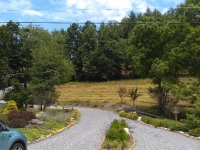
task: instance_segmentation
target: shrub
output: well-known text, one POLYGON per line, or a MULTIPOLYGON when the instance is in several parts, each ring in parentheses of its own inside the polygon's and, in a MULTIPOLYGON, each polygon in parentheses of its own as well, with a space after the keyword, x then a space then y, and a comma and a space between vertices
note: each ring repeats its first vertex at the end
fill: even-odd
POLYGON ((3 114, 0 114, 0 122, 6 125, 7 125, 9 121, 7 116, 3 114))
POLYGON ((10 111, 7 115, 9 120, 11 120, 17 118, 18 119, 23 118, 20 113, 20 111, 14 110, 10 111))
POLYGON ((125 111, 121 110, 120 112, 119 110, 119 115, 122 117, 128 118, 133 120, 137 120, 138 118, 138 117, 137 113, 126 113, 125 111))
POLYGON ((7 115, 7 116, 9 120, 9 127, 16 128, 21 128, 28 124, 28 121, 32 120, 30 119, 35 119, 36 117, 34 113, 33 112, 25 111, 20 111, 12 110, 14 111, 10 111, 7 115))
POLYGON ((165 127, 170 129, 174 131, 187 131, 187 128, 185 123, 180 122, 173 120, 166 119, 162 119, 154 118, 146 116, 143 116, 142 119, 142 121, 148 124, 151 124, 155 126, 156 127, 165 127))
POLYGON ((149 121, 153 118, 146 116, 142 116, 142 121, 148 124, 152 121, 149 121))
POLYGON ((23 119, 24 118, 26 121, 30 121, 31 119, 35 119, 36 117, 35 113, 30 111, 20 111, 20 113, 23 119))
POLYGON ((116 148, 121 149, 125 147, 127 147, 128 143, 130 139, 129 135, 125 132, 124 128, 128 127, 128 126, 125 121, 126 120, 123 120, 119 121, 115 119, 112 123, 109 130, 106 133, 105 142, 104 140, 103 146, 104 148, 108 148, 108 149, 112 148, 116 148))
POLYGON ((23 118, 21 119, 15 118, 17 119, 14 119, 10 120, 9 125, 9 127, 14 128, 21 128, 25 127, 25 124, 26 126, 28 122, 24 119, 23 118))
POLYGON ((197 128, 189 130, 189 132, 188 133, 193 136, 200 137, 200 128, 197 128))
POLYGON ((62 112, 54 110, 52 111, 48 110, 50 111, 48 111, 44 113, 39 116, 39 119, 43 121, 52 121, 60 123, 64 125, 68 124, 67 123, 71 118, 71 113, 64 113, 62 109, 62 112))
POLYGON ((71 116, 73 117, 71 118, 78 119, 80 116, 80 114, 77 109, 74 109, 72 112, 71 116))
POLYGON ((13 100, 9 100, 7 103, 6 107, 4 109, 3 114, 7 114, 11 111, 14 110, 18 110, 18 108, 16 102, 13 100))

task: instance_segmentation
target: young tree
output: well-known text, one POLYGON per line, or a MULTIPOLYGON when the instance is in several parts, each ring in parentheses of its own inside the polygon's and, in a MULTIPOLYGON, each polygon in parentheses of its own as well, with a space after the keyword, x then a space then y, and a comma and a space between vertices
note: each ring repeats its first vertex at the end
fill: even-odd
POLYGON ((131 99, 133 105, 132 105, 134 109, 134 104, 137 98, 143 94, 139 93, 138 92, 138 88, 134 88, 136 89, 130 89, 128 92, 128 94, 131 99))
POLYGON ((126 95, 126 88, 124 87, 119 87, 118 91, 117 91, 119 96, 121 100, 121 106, 122 104, 124 95, 125 97, 126 95))

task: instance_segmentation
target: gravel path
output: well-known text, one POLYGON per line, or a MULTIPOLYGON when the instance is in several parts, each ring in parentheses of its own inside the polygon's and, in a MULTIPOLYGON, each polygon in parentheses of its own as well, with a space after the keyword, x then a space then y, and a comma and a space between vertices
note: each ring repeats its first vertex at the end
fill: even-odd
MULTIPOLYGON (((106 131, 109 127, 111 122, 115 119, 120 119, 117 114, 107 111, 97 109, 87 108, 77 108, 82 113, 82 117, 78 123, 66 130, 45 140, 35 143, 28 145, 28 150, 86 150, 98 150, 106 131)), ((200 141, 188 138, 177 133, 172 132, 159 129, 133 121, 127 119, 127 122, 131 128, 131 132, 135 137, 137 142, 134 150, 200 150, 200 141)))

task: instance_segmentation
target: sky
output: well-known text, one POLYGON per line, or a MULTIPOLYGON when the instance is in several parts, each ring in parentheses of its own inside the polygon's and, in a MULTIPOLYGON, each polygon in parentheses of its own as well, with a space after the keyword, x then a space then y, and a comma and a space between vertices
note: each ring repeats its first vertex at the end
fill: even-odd
MULTIPOLYGON (((121 21, 124 17, 128 17, 131 11, 137 13, 141 12, 141 13, 145 12, 146 8, 155 9, 159 10, 161 13, 165 13, 169 8, 174 8, 178 5, 185 2, 185 0, 0 0, 0 25, 4 24, 11 20, 14 22, 55 22, 53 23, 34 23, 47 30, 51 31, 55 30, 59 30, 62 28, 66 30, 70 24, 74 23, 78 23, 81 25, 89 20, 94 23, 98 23, 112 21, 121 21)), ((21 23, 22 26, 26 26, 27 24, 21 23)))

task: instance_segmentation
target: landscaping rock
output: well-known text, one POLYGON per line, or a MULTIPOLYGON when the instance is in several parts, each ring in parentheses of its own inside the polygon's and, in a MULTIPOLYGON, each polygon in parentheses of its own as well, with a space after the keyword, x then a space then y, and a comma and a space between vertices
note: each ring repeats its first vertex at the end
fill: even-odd
POLYGON ((44 124, 44 122, 40 120, 36 119, 31 119, 30 123, 36 125, 40 125, 44 124))

